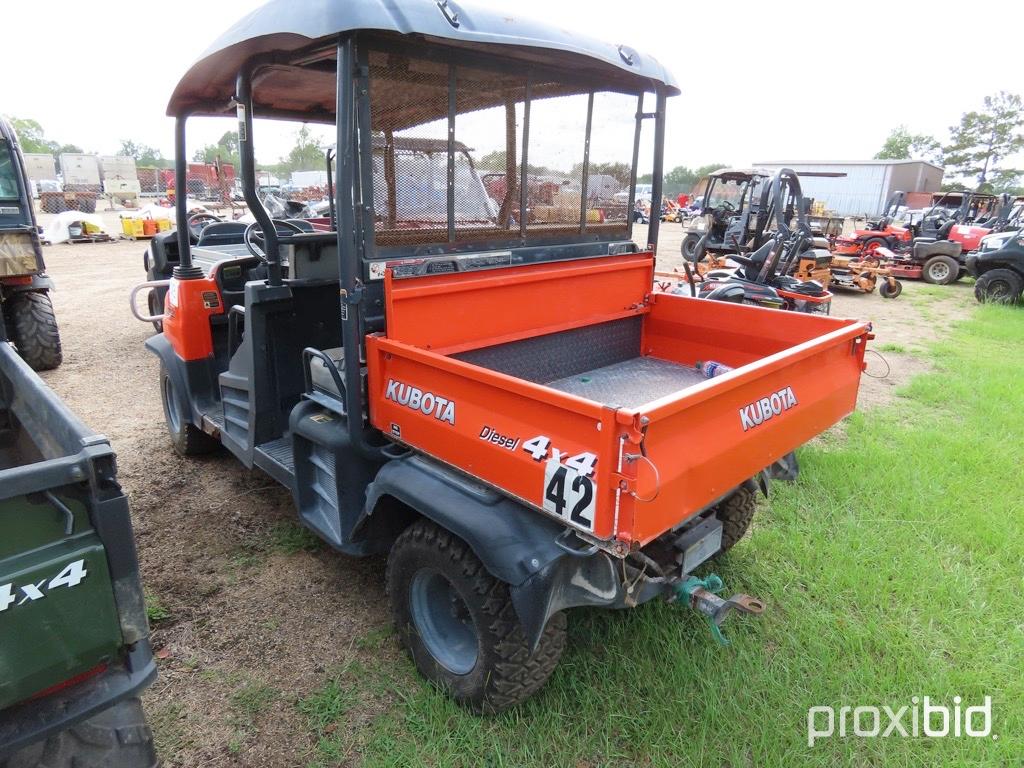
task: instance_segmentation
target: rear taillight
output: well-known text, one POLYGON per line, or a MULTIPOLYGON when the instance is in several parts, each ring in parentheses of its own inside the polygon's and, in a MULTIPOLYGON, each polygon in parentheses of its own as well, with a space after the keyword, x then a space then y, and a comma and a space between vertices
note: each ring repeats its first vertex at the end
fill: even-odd
POLYGON ((68 679, 40 691, 30 697, 29 700, 37 700, 79 684, 100 674, 107 670, 108 664, 104 662, 88 670, 68 679))

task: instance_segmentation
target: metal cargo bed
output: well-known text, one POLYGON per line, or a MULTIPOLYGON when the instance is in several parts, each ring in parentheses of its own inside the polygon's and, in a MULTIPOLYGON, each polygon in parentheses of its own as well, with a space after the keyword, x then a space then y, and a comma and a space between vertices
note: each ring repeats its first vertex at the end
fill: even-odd
POLYGON ((450 464, 538 510, 558 518, 616 552, 643 545, 678 526, 787 453, 835 423, 854 409, 869 328, 862 322, 652 293, 653 259, 645 254, 462 274, 387 281, 388 333, 367 338, 372 423, 394 439, 450 464), (695 368, 699 360, 716 360, 735 370, 708 381, 695 368))

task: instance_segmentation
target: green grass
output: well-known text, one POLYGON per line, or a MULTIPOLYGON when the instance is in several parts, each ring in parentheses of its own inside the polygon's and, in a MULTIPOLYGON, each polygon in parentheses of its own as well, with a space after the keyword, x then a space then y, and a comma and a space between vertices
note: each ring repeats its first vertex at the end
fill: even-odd
POLYGON ((316 551, 322 548, 322 542, 308 529, 290 520, 282 520, 274 525, 270 530, 267 545, 269 551, 287 554, 293 554, 303 551, 316 551))
POLYGON ((249 737, 257 728, 257 719, 267 711, 280 696, 280 692, 274 687, 258 682, 246 682, 230 694, 231 715, 229 720, 234 730, 228 742, 227 746, 230 753, 237 754, 249 737))
POLYGON ((170 611, 164 606, 156 595, 147 592, 145 595, 145 606, 147 617, 150 623, 155 623, 167 620, 171 617, 170 611))
POLYGON ((901 353, 907 352, 905 346, 897 343, 884 343, 878 347, 878 351, 882 352, 901 353))
POLYGON ((316 766, 355 762, 369 766, 785 766, 1018 766, 1024 757, 1024 370, 1024 311, 985 306, 931 352, 937 370, 913 380, 894 407, 851 417, 842 435, 801 451, 802 477, 793 485, 776 484, 750 535, 714 567, 729 588, 765 598, 769 608, 762 618, 729 619, 732 647, 719 649, 697 617, 668 604, 649 604, 631 611, 574 610, 570 615, 570 645, 548 687, 521 708, 494 718, 472 717, 420 681, 407 663, 348 669, 299 705, 317 739, 316 766), (912 696, 926 696, 948 705, 957 694, 970 706, 992 696, 995 739, 831 738, 807 747, 807 708, 817 705, 910 705, 912 696), (383 713, 370 719, 357 713, 370 700, 383 713))

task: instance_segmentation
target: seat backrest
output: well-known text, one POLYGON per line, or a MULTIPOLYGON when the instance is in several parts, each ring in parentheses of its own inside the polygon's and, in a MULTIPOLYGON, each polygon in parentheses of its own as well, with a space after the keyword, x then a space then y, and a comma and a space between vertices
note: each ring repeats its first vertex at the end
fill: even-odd
POLYGON ((743 266, 744 277, 749 280, 756 281, 765 262, 768 258, 775 245, 774 239, 769 239, 749 256, 750 264, 743 266))
POLYGON ((227 221, 225 222, 214 222, 203 228, 196 246, 231 243, 241 243, 243 234, 248 226, 242 222, 227 221))

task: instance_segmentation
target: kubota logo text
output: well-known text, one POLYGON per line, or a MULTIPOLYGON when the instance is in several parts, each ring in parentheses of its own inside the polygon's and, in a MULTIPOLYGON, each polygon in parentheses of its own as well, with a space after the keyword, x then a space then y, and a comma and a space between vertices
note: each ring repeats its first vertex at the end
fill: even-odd
POLYGON ((746 431, 763 423, 798 404, 797 400, 791 387, 787 386, 768 396, 747 405, 740 409, 739 413, 743 430, 746 431))
POLYGON ((386 398, 414 410, 419 411, 426 415, 432 415, 437 419, 455 425, 455 402, 430 392, 424 392, 418 388, 395 380, 390 378, 386 390, 386 398))

